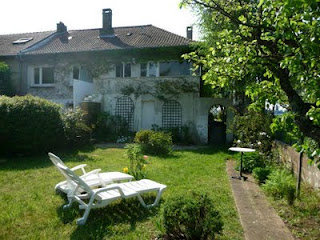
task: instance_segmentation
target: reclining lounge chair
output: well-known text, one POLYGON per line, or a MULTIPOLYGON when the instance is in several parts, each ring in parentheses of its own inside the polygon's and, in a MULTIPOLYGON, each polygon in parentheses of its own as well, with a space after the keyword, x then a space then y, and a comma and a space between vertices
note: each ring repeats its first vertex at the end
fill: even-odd
MULTIPOLYGON (((85 171, 86 164, 82 164, 75 167, 71 168, 72 171, 75 171, 81 169, 83 174, 83 175, 79 177, 86 182, 86 184, 92 188, 103 186, 103 187, 111 183, 126 181, 130 181, 134 178, 131 175, 119 172, 106 172, 100 173, 101 169, 96 169, 89 172, 85 171)), ((66 181, 63 181, 57 184, 55 187, 56 190, 59 190, 67 194, 75 189, 75 185, 70 179, 57 165, 57 164, 61 164, 63 166, 67 167, 60 158, 52 153, 48 153, 49 157, 52 162, 62 174, 66 179, 66 181)), ((80 191, 81 193, 81 189, 77 189, 80 191)))
POLYGON ((145 179, 141 180, 122 183, 117 183, 111 184, 103 188, 92 189, 85 181, 76 175, 73 171, 62 164, 58 163, 57 166, 63 173, 69 177, 72 182, 77 186, 73 191, 68 193, 69 204, 65 205, 64 208, 71 206, 72 202, 75 201, 79 203, 79 209, 84 209, 85 211, 83 217, 77 220, 77 225, 83 225, 85 224, 91 209, 103 207, 118 199, 124 199, 133 197, 137 197, 140 202, 144 207, 148 208, 156 206, 159 202, 163 191, 166 189, 166 185, 160 184, 151 180, 145 179), (141 194, 151 192, 158 192, 154 203, 147 205, 142 198, 141 194), (77 194, 79 188, 83 189, 86 193, 85 196, 89 198, 88 204, 83 201, 84 196, 83 196, 77 194))

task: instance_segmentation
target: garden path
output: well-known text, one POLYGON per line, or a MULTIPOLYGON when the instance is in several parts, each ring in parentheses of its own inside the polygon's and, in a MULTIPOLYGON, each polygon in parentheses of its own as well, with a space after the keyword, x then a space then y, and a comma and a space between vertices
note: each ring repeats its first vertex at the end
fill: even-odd
POLYGON ((247 181, 240 180, 231 178, 231 176, 237 176, 240 174, 235 171, 235 165, 234 161, 227 161, 227 172, 230 177, 230 181, 235 201, 240 218, 240 220, 244 230, 245 240, 294 240, 289 230, 273 208, 266 199, 266 197, 259 187, 255 182, 251 176, 246 176, 248 177, 247 181))

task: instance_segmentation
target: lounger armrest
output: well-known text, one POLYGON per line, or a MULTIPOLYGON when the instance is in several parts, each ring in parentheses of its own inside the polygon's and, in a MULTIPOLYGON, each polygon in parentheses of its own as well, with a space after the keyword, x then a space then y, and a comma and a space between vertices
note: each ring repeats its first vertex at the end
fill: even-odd
POLYGON ((83 164, 76 166, 70 169, 73 171, 77 171, 75 170, 81 169, 84 175, 85 173, 86 175, 86 172, 84 168, 88 165, 86 164, 83 164))
POLYGON ((93 170, 89 172, 87 172, 87 173, 82 175, 81 178, 86 178, 88 176, 97 174, 102 170, 100 169, 97 169, 93 170))

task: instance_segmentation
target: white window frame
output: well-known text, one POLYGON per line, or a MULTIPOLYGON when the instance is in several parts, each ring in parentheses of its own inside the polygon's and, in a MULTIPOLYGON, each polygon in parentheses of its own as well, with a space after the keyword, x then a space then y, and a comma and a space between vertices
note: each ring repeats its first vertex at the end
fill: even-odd
POLYGON ((53 66, 45 65, 41 65, 43 66, 33 66, 32 69, 32 73, 31 86, 36 87, 48 87, 55 86, 55 71, 53 66), (43 68, 52 68, 53 70, 53 83, 42 83, 43 79, 43 68), (35 83, 35 69, 38 68, 39 68, 39 83, 35 83))
POLYGON ((153 61, 148 61, 147 64, 147 77, 159 77, 159 62, 153 61), (149 65, 150 63, 154 63, 156 66, 156 76, 150 76, 150 69, 149 65))
MULTIPOLYGON (((115 73, 115 78, 131 78, 132 76, 132 63, 130 62, 121 62, 122 68, 122 77, 118 77, 117 75, 116 68, 117 64, 116 63, 114 69, 115 73), (125 74, 125 65, 128 65, 126 64, 130 64, 130 77, 126 77, 125 74)), ((119 62, 118 64, 120 64, 119 62)))

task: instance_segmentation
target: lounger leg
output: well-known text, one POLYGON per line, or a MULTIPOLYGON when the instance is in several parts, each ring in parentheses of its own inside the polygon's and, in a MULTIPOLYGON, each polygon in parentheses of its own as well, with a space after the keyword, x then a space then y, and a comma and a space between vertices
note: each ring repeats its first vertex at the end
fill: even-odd
POLYGON ((68 199, 69 203, 63 206, 63 209, 67 209, 67 208, 71 207, 72 203, 73 203, 74 199, 72 196, 68 196, 68 199))
POLYGON ((77 225, 84 225, 86 222, 92 207, 94 201, 94 197, 92 197, 89 202, 90 203, 86 206, 85 210, 86 209, 82 218, 79 218, 77 221, 77 225))
POLYGON ((158 205, 159 202, 163 191, 165 189, 160 189, 158 192, 158 193, 154 202, 154 203, 147 205, 146 205, 144 201, 140 195, 138 195, 138 198, 143 207, 148 208, 154 207, 154 206, 158 205))

